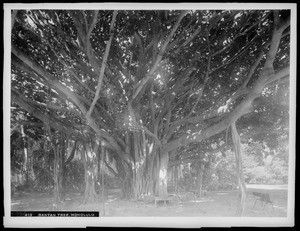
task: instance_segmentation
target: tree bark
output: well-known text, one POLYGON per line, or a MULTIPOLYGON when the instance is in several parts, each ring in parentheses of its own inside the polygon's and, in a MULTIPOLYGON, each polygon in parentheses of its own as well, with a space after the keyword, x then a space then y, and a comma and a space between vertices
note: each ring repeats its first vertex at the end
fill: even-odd
POLYGON ((236 213, 237 216, 243 216, 245 210, 246 204, 246 187, 244 179, 243 171, 242 167, 241 148, 241 144, 240 137, 237 131, 236 126, 234 121, 231 126, 232 134, 232 138, 234 146, 234 150, 236 163, 237 177, 238 178, 239 192, 238 207, 236 213))
POLYGON ((56 145, 58 146, 54 146, 54 186, 53 195, 54 199, 53 208, 55 210, 59 210, 61 206, 61 202, 63 198, 62 192, 63 190, 62 186, 63 166, 63 159, 62 157, 63 153, 61 145, 56 145))
MULTIPOLYGON (((101 192, 102 196, 102 202, 103 212, 103 216, 105 216, 105 190, 104 175, 105 173, 103 170, 102 174, 101 184, 102 190, 101 192)), ((104 160, 106 152, 104 145, 104 142, 101 142, 101 161, 103 164, 103 169, 104 171, 104 160)), ((99 177, 100 169, 100 164, 98 164, 98 175, 99 177)), ((99 160, 100 162, 100 159, 99 160)))
POLYGON ((85 152, 82 152, 81 155, 84 166, 85 172, 85 184, 86 182, 84 195, 82 200, 82 204, 94 203, 96 201, 96 197, 95 184, 97 176, 97 163, 95 151, 90 146, 90 144, 86 143, 85 144, 85 152))
POLYGON ((20 125, 21 129, 22 140, 24 147, 23 149, 24 153, 24 157, 23 168, 22 168, 25 175, 25 185, 28 186, 29 182, 28 165, 28 152, 27 148, 25 144, 26 144, 26 139, 25 141, 26 135, 25 137, 24 129, 23 125, 20 125))
POLYGON ((178 174, 179 174, 178 170, 178 166, 174 166, 174 184, 175 188, 174 189, 177 194, 179 190, 178 184, 179 180, 178 174))
POLYGON ((122 193, 121 197, 127 199, 131 198, 133 194, 133 180, 132 182, 133 177, 131 173, 130 172, 125 170, 123 177, 121 179, 121 185, 122 183, 121 190, 122 190, 121 193, 122 193))
MULTIPOLYGON (((226 112, 229 114, 218 122, 212 125, 201 130, 196 131, 190 134, 185 134, 163 145, 164 152, 168 152, 182 146, 187 145, 194 142, 200 142, 211 137, 216 134, 220 133, 226 129, 235 121, 244 115, 248 113, 253 101, 260 96, 263 90, 267 85, 273 81, 284 77, 288 75, 289 71, 289 67, 283 69, 279 71, 275 72, 273 65, 278 49, 282 37, 282 33, 289 25, 289 19, 280 28, 274 29, 268 52, 267 53, 266 60, 262 69, 260 72, 259 76, 255 82, 252 87, 246 87, 245 89, 243 84, 235 93, 246 91, 245 98, 241 101, 237 105, 231 112, 226 112)), ((218 110, 222 109, 218 107, 216 116, 221 116, 225 114, 218 110)), ((204 116, 205 117, 193 122, 200 122, 204 119, 208 119, 204 116)), ((246 80, 246 86, 250 77, 248 76, 246 80)), ((257 66, 256 61, 253 66, 257 66)), ((260 57, 257 59, 261 59, 260 57)))
POLYGON ((197 178, 198 192, 200 199, 202 196, 202 189, 203 181, 204 165, 205 167, 204 163, 200 162, 199 163, 197 167, 197 178))
POLYGON ((143 178, 144 160, 144 156, 141 147, 139 135, 136 131, 133 135, 133 140, 134 150, 133 148, 134 156, 133 176, 133 195, 135 199, 138 199, 142 197, 143 189, 143 178))
MULTIPOLYGON (((153 150, 150 151, 149 147, 147 147, 146 136, 144 131, 140 131, 137 133, 136 131, 133 135, 133 149, 134 155, 133 178, 133 195, 135 199, 140 199, 143 195, 152 194, 153 190, 151 188, 153 185, 153 176, 152 172, 153 160, 153 150)), ((152 147, 154 145, 152 142, 152 147)))
POLYGON ((12 31, 14 26, 16 17, 18 12, 18 10, 14 10, 12 11, 11 26, 11 31, 12 31))
POLYGON ((159 197, 161 198, 165 198, 168 196, 167 187, 167 173, 169 158, 168 153, 161 153, 160 159, 158 184, 158 189, 159 197))

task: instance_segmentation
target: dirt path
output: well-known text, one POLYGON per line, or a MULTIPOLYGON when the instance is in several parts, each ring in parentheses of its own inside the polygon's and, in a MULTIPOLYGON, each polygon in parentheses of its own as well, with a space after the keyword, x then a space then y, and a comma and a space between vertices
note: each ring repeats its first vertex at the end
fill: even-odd
POLYGON ((248 189, 254 189, 269 190, 288 190, 288 185, 271 185, 255 184, 247 184, 246 187, 248 189))
MULTIPOLYGON (((125 217, 137 216, 144 217, 202 217, 235 216, 237 205, 238 191, 220 191, 208 192, 208 195, 202 198, 195 198, 184 202, 170 204, 166 206, 163 204, 157 206, 152 202, 146 203, 142 201, 126 200, 121 200, 118 196, 117 190, 115 190, 110 192, 108 197, 105 201, 104 211, 103 208, 103 201, 100 197, 97 203, 81 206, 79 205, 81 196, 78 194, 68 194, 67 197, 70 200, 66 200, 62 205, 62 210, 67 211, 83 211, 87 210, 92 211, 100 211, 100 216, 125 217)), ((244 216, 253 217, 282 217, 287 216, 287 189, 269 189, 267 190, 273 202, 274 210, 268 204, 264 210, 259 202, 253 207, 255 199, 252 195, 251 191, 262 191, 266 189, 251 188, 247 188, 247 203, 244 216)), ((47 194, 37 194, 33 193, 27 194, 26 193, 18 197, 12 197, 12 210, 17 211, 47 211, 52 210, 52 206, 53 200, 51 195, 47 194)))

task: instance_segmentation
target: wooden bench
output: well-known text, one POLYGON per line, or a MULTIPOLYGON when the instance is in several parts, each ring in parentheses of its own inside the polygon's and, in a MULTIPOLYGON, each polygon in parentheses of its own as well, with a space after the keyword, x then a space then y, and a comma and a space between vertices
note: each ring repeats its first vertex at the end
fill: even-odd
POLYGON ((165 197, 163 197, 155 196, 154 203, 155 201, 155 206, 157 206, 157 203, 162 202, 160 201, 164 202, 165 206, 167 206, 167 201, 168 203, 176 201, 177 203, 178 204, 179 204, 179 200, 180 200, 179 196, 175 194, 169 194, 165 197))
POLYGON ((254 206, 252 207, 255 207, 255 205, 258 200, 262 202, 261 203, 263 207, 264 210, 267 204, 271 204, 274 211, 273 203, 270 198, 269 194, 267 193, 256 192, 252 192, 253 195, 256 199, 254 203, 254 206), (265 202, 265 205, 262 204, 265 202))
MULTIPOLYGON (((193 193, 196 197, 200 197, 200 192, 197 190, 190 190, 187 192, 189 192, 193 193)), ((201 190, 201 196, 207 196, 207 190, 203 190, 205 189, 201 190)))

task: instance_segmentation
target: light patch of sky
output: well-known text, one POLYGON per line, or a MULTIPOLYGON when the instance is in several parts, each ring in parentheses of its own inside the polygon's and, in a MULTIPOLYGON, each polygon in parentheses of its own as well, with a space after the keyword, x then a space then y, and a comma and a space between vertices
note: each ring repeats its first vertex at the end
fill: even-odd
POLYGON ((53 89, 51 89, 51 91, 58 95, 58 92, 53 89))
POLYGON ((222 62, 225 62, 228 58, 228 56, 227 56, 223 58, 222 62))
POLYGON ((265 88, 262 92, 263 97, 264 96, 271 93, 271 90, 267 88, 265 88))
POLYGON ((211 146, 214 150, 215 149, 217 148, 217 143, 212 143, 211 146))
POLYGON ((234 18, 235 20, 242 16, 242 13, 237 13, 239 14, 236 14, 234 18))
POLYGON ((159 74, 157 74, 156 78, 154 80, 161 86, 165 85, 164 84, 163 77, 159 74))
POLYGON ((286 55, 284 55, 279 59, 282 60, 287 57, 286 56, 286 55))
POLYGON ((124 91, 124 87, 121 81, 119 79, 118 81, 120 84, 123 91, 124 91))
POLYGON ((158 44, 158 48, 160 48, 162 44, 161 40, 158 44))
POLYGON ((200 88, 196 90, 195 93, 197 95, 201 93, 202 89, 203 88, 200 88))
POLYGON ((70 90, 71 91, 72 91, 73 93, 74 89, 72 85, 68 86, 67 86, 70 90))
POLYGON ((106 94, 109 98, 113 96, 114 94, 113 90, 110 89, 112 88, 107 88, 105 91, 106 94))
POLYGON ((25 20, 32 28, 36 29, 37 27, 31 18, 27 15, 26 14, 26 19, 25 20))
MULTIPOLYGON (((120 71, 121 72, 119 72, 122 78, 124 83, 129 83, 129 79, 127 79, 125 75, 120 71)), ((120 82, 121 82, 121 81, 120 80, 120 82)), ((123 84, 122 85, 123 87, 123 84)))
POLYGON ((54 25, 54 21, 51 19, 47 21, 49 22, 49 23, 53 25, 54 25))
POLYGON ((132 122, 133 120, 132 116, 130 114, 129 116, 129 121, 132 122))

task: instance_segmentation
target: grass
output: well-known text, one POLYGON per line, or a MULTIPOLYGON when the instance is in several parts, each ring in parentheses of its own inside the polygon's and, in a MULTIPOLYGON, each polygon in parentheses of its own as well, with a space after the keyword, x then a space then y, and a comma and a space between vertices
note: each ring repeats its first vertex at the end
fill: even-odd
MULTIPOLYGON (((75 194, 68 194, 69 199, 62 203, 61 210, 72 211, 83 211, 87 210, 92 211, 100 211, 100 214, 111 217, 133 217, 137 216, 142 217, 231 217, 235 216, 238 200, 238 194, 237 189, 233 191, 209 191, 207 196, 200 198, 194 198, 187 201, 182 201, 178 204, 174 203, 166 206, 162 204, 155 206, 153 202, 148 202, 133 200, 121 200, 116 193, 110 193, 105 200, 105 211, 103 209, 103 201, 100 197, 96 203, 79 206, 81 195, 75 194)), ((287 216, 287 189, 267 189, 252 188, 247 190, 247 194, 246 207, 244 215, 246 217, 283 217, 287 216), (256 203, 255 207, 253 207, 255 199, 252 195, 252 191, 266 192, 270 194, 270 197, 273 202, 274 210, 268 204, 264 210, 259 201, 256 203)), ((53 199, 51 195, 43 193, 25 193, 17 197, 12 197, 12 202, 11 207, 13 211, 47 211, 52 210, 53 199)))

